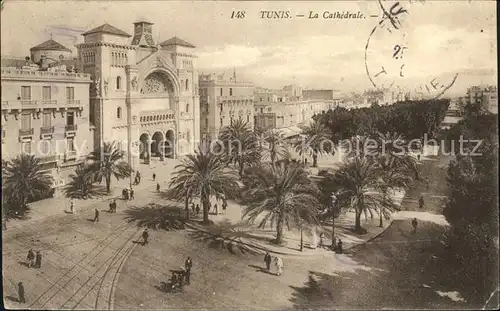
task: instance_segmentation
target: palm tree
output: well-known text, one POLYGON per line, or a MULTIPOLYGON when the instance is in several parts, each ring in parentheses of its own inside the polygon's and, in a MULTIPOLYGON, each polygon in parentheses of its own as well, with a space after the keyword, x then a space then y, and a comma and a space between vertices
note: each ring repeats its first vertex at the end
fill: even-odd
POLYGON ((187 186, 183 183, 176 183, 175 184, 173 180, 170 182, 169 189, 163 194, 166 199, 178 201, 184 201, 185 208, 186 220, 189 220, 189 204, 193 197, 192 188, 187 186))
POLYGON ((265 152, 263 152, 263 158, 270 160, 272 165, 275 165, 277 161, 291 157, 285 142, 285 137, 283 133, 278 130, 268 130, 264 135, 264 140, 267 146, 263 148, 265 152))
POLYGON ((70 175, 71 181, 66 185, 65 190, 66 197, 70 198, 79 199, 85 199, 102 194, 93 183, 94 181, 94 176, 93 172, 84 166, 84 164, 80 164, 76 169, 74 173, 70 175))
POLYGON ((300 155, 305 154, 312 155, 313 161, 313 167, 317 167, 317 158, 319 153, 320 154, 326 153, 330 150, 325 150, 326 148, 330 148, 329 144, 327 143, 330 136, 327 128, 321 123, 317 121, 313 121, 312 123, 302 128, 302 135, 304 135, 305 141, 299 142, 296 145, 296 149, 300 155))
POLYGON ((90 169, 93 173, 95 181, 101 182, 104 177, 106 184, 106 192, 110 194, 111 178, 113 175, 117 180, 126 178, 130 176, 132 172, 131 166, 123 160, 125 153, 117 148, 116 147, 115 142, 109 143, 105 142, 103 146, 89 154, 88 158, 91 162, 90 169))
POLYGON ((261 155, 259 145, 257 138, 251 130, 248 124, 240 118, 236 120, 231 120, 230 126, 223 128, 219 135, 219 139, 223 141, 228 161, 232 162, 237 164, 240 178, 242 178, 245 166, 251 166, 260 163, 261 155))
POLYGON ((408 145, 409 143, 400 134, 394 133, 379 133, 377 141, 379 148, 378 153, 381 155, 388 155, 394 161, 393 165, 402 167, 403 169, 411 171, 415 175, 415 179, 418 180, 420 179, 416 158, 409 153, 410 146, 408 145))
POLYGON ((407 189, 411 184, 413 180, 410 176, 411 175, 407 168, 397 164, 396 160, 397 159, 389 155, 381 155, 377 158, 377 162, 380 172, 380 181, 377 188, 381 193, 383 200, 388 203, 385 205, 381 205, 379 209, 379 216, 380 218, 379 227, 383 227, 383 217, 387 219, 390 215, 390 212, 394 212, 395 210, 399 210, 399 207, 395 204, 391 206, 390 201, 392 201, 389 194, 391 190, 407 189))
POLYGON ((366 233, 366 230, 363 229, 360 222, 361 214, 385 208, 390 209, 394 209, 394 204, 390 201, 385 200, 375 191, 380 185, 381 181, 379 168, 374 162, 366 158, 356 157, 348 159, 334 174, 333 180, 338 185, 340 189, 337 196, 338 203, 344 208, 353 208, 355 211, 355 231, 359 233, 366 233))
POLYGON ((10 207, 9 212, 17 212, 23 215, 27 208, 26 204, 30 201, 45 197, 50 193, 53 183, 53 179, 49 172, 42 169, 40 159, 32 155, 22 154, 6 163, 3 167, 2 189, 5 200, 10 207))
POLYGON ((247 217, 247 222, 255 222, 260 215, 264 214, 263 218, 260 220, 259 227, 265 227, 269 221, 272 227, 276 222, 276 243, 281 245, 283 238, 283 229, 285 224, 289 229, 291 224, 300 226, 302 222, 309 223, 318 223, 317 217, 319 204, 318 197, 318 190, 312 182, 308 179, 307 174, 301 166, 293 164, 286 166, 274 166, 270 164, 264 164, 260 167, 253 168, 245 174, 244 181, 245 188, 243 197, 246 199, 248 206, 244 209, 243 218, 247 217))
POLYGON ((209 221, 208 217, 210 196, 214 196, 218 199, 227 198, 230 193, 238 190, 237 177, 233 172, 226 169, 227 165, 227 160, 225 155, 217 155, 205 150, 199 146, 194 155, 189 155, 182 160, 182 164, 176 166, 176 170, 169 185, 172 189, 172 197, 200 196, 203 209, 203 223, 208 225, 209 221))

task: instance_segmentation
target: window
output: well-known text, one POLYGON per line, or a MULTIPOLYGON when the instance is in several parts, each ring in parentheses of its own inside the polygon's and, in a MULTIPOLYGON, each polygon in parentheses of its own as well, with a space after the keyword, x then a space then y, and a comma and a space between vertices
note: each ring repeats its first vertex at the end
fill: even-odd
POLYGON ((189 112, 189 108, 190 108, 189 104, 186 104, 185 110, 188 114, 189 112))
POLYGON ((224 89, 220 88, 220 96, 224 95, 223 94, 223 90, 224 89))
POLYGON ((74 99, 74 87, 66 87, 66 97, 68 101, 73 101, 74 99))
POLYGON ((190 80, 186 79, 185 84, 185 89, 186 91, 189 90, 189 81, 190 80))
POLYGON ((122 117, 122 109, 123 108, 119 107, 117 109, 116 117, 119 119, 123 118, 122 117))
POLYGON ((74 125, 74 112, 68 112, 67 115, 67 125, 74 125))
POLYGON ((22 114, 21 117, 21 129, 23 130, 27 130, 31 129, 31 115, 29 114, 22 114))
POLYGON ((25 154, 31 154, 31 141, 23 141, 21 144, 21 148, 22 148, 21 152, 25 154))
POLYGON ((229 95, 232 96, 233 94, 233 90, 231 87, 229 90, 229 95))
POLYGON ((71 152, 74 151, 75 151, 74 140, 74 138, 73 137, 69 137, 68 139, 67 137, 67 151, 71 152))
POLYGON ((121 78, 119 75, 116 79, 116 89, 119 90, 120 90, 121 86, 121 78))
POLYGON ((31 87, 29 86, 21 86, 21 100, 31 100, 31 87))
POLYGON ((43 86, 42 93, 42 97, 43 101, 50 101, 51 99, 51 87, 49 86, 43 86))
POLYGON ((40 151, 42 156, 49 155, 51 150, 50 151, 51 144, 50 140, 46 139, 42 140, 41 139, 40 146, 40 151))
POLYGON ((50 128, 51 126, 51 113, 49 112, 44 112, 43 114, 42 127, 45 128, 50 128))

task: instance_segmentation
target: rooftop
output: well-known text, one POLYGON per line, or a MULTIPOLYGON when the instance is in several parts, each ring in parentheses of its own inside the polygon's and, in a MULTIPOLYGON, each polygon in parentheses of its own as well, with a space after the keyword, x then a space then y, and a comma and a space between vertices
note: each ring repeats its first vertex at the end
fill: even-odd
POLYGON ((102 33, 113 34, 119 36, 127 37, 131 37, 131 35, 107 23, 100 26, 83 33, 83 36, 96 33, 102 33))
POLYGON ((31 48, 30 51, 45 50, 54 50, 71 52, 72 51, 61 44, 51 39, 49 40, 44 42, 36 46, 31 48))
POLYGON ((184 40, 177 37, 173 37, 169 39, 161 43, 160 42, 160 46, 177 45, 187 47, 194 48, 196 47, 192 44, 184 40))

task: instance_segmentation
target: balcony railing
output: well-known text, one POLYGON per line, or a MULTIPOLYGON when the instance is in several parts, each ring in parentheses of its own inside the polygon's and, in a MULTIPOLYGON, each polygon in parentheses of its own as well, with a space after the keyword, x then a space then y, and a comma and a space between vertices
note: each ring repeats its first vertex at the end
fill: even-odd
POLYGON ((21 105, 24 106, 35 106, 37 103, 37 101, 35 100, 21 100, 21 105))
POLYGON ((29 136, 34 134, 34 129, 32 128, 30 129, 19 129, 19 135, 22 136, 29 136))
POLYGON ((66 160, 74 158, 76 158, 77 154, 76 150, 69 150, 65 152, 65 158, 66 160))
POLYGON ((48 105, 52 106, 57 105, 57 100, 43 100, 42 102, 44 106, 48 105))
POLYGON ((45 156, 41 156, 40 159, 40 163, 46 163, 57 162, 59 157, 57 156, 59 155, 47 155, 45 156))
POLYGON ((68 99, 66 105, 72 107, 76 107, 74 106, 78 107, 82 105, 80 105, 80 100, 68 99))
POLYGON ((66 125, 65 127, 65 131, 68 132, 73 132, 77 131, 77 124, 72 124, 74 125, 66 125))
POLYGON ((44 135, 53 134, 54 132, 54 128, 53 126, 51 127, 41 127, 40 131, 42 135, 44 135))

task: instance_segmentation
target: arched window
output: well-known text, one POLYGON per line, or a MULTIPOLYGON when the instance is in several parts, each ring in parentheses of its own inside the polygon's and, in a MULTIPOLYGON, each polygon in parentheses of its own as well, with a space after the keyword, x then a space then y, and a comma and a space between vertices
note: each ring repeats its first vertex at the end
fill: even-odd
POLYGON ((186 104, 185 110, 188 114, 189 112, 189 108, 190 108, 189 104, 186 104))
POLYGON ((121 78, 119 75, 116 79, 116 89, 119 90, 120 90, 121 86, 121 78))
POLYGON ((118 119, 121 119, 122 115, 122 109, 123 108, 119 107, 117 109, 116 115, 118 119))
POLYGON ((185 84, 185 90, 189 90, 189 81, 190 80, 186 79, 185 84))

